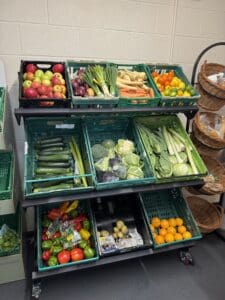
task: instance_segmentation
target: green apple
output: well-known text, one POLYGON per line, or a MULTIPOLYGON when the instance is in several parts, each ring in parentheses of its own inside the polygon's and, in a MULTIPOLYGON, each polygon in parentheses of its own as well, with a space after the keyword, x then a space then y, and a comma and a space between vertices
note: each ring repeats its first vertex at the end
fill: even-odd
POLYGON ((26 88, 27 88, 31 87, 32 81, 28 80, 25 80, 23 83, 23 87, 26 88))
POLYGON ((33 81, 34 82, 42 83, 41 82, 41 81, 40 77, 35 77, 33 81))
POLYGON ((41 78, 42 82, 44 80, 50 80, 49 76, 45 74, 43 74, 41 78))
POLYGON ((43 79, 41 82, 43 86, 51 86, 51 81, 48 79, 43 79))
POLYGON ((50 81, 53 76, 53 72, 52 72, 49 70, 47 70, 44 74, 44 76, 47 76, 50 81))
POLYGON ((37 77, 41 78, 43 76, 44 72, 41 70, 39 69, 35 71, 35 77, 37 77))

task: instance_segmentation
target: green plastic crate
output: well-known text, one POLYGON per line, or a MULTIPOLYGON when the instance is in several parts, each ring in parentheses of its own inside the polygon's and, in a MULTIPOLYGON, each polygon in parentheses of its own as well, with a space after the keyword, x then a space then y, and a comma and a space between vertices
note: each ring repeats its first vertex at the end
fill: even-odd
POLYGON ((191 96, 189 97, 185 96, 171 97, 167 96, 167 97, 162 95, 158 89, 151 75, 152 72, 154 71, 167 72, 171 70, 174 70, 175 75, 182 80, 185 84, 186 85, 191 85, 191 84, 184 73, 182 67, 178 65, 160 64, 151 64, 149 65, 145 65, 146 72, 149 78, 151 78, 154 84, 154 85, 161 95, 160 106, 166 107, 181 106, 188 106, 195 105, 200 97, 200 95, 197 90, 193 87, 195 91, 195 96, 191 96))
MULTIPOLYGON (((156 179, 156 183, 169 182, 185 181, 190 180, 195 180, 200 178, 206 175, 208 171, 203 161, 191 140, 187 133, 183 127, 181 122, 179 118, 175 115, 163 115, 165 116, 160 116, 140 117, 134 118, 134 122, 137 121, 148 127, 150 129, 155 130, 164 125, 167 126, 172 126, 177 129, 176 130, 188 143, 193 148, 192 155, 195 163, 200 171, 199 170, 199 174, 188 175, 184 176, 172 176, 168 178, 165 178, 157 179, 156 173, 153 167, 153 173, 156 179)), ((139 132, 136 126, 135 127, 138 135, 144 146, 144 141, 143 141, 139 132)), ((152 167, 153 163, 151 159, 147 155, 147 158, 151 167, 152 167)))
POLYGON ((142 143, 141 143, 137 134, 134 128, 131 118, 109 118, 107 119, 99 117, 101 118, 89 119, 87 118, 85 123, 86 127, 85 126, 88 147, 91 159, 92 168, 94 176, 95 185, 97 190, 128 187, 133 186, 142 185, 151 183, 155 181, 155 179, 149 166, 142 143), (145 176, 143 179, 127 180, 123 180, 111 182, 107 182, 103 183, 98 181, 97 174, 94 166, 94 162, 91 148, 94 144, 104 142, 102 141, 106 139, 112 139, 115 143, 119 139, 129 139, 133 141, 138 154, 140 155, 144 163, 144 167, 143 169, 145 176))
POLYGON ((0 87, 0 133, 1 133, 3 129, 4 113, 4 109, 5 93, 5 89, 4 87, 0 87))
MULTIPOLYGON (((0 230, 2 226, 2 225, 6 224, 8 227, 18 233, 19 237, 21 237, 22 230, 21 223, 21 209, 19 205, 18 204, 16 211, 16 213, 12 214, 1 215, 0 218, 0 230)), ((18 254, 20 253, 20 244, 14 248, 9 251, 0 251, 0 257, 18 254)))
POLYGON ((79 202, 78 211, 84 212, 86 213, 91 224, 91 242, 92 246, 95 250, 96 255, 93 258, 80 260, 80 261, 66 263, 64 264, 59 264, 55 266, 48 266, 43 264, 42 257, 41 241, 42 231, 42 221, 41 223, 42 216, 47 209, 55 208, 57 204, 52 204, 43 206, 39 206, 37 209, 37 258, 38 270, 41 271, 47 271, 55 269, 61 269, 59 268, 74 266, 79 264, 90 263, 95 261, 99 259, 99 255, 98 251, 96 233, 95 235, 93 216, 90 205, 89 200, 83 200, 79 202))
POLYGON ((76 108, 110 108, 117 107, 118 101, 118 91, 117 89, 116 96, 108 99, 104 98, 96 97, 87 97, 75 96, 73 90, 71 80, 72 74, 80 68, 85 68, 89 66, 99 65, 104 67, 108 66, 106 62, 92 61, 76 61, 70 60, 66 62, 67 67, 68 77, 70 78, 69 82, 69 86, 72 97, 73 106, 76 108))
POLYGON ((13 154, 11 151, 1 150, 0 151, 0 200, 6 200, 11 199, 12 195, 13 175, 13 154))
MULTIPOLYGON (((159 103, 160 99, 160 95, 152 79, 153 78, 151 78, 147 76, 147 81, 146 85, 150 87, 154 90, 155 97, 154 98, 144 97, 137 97, 131 98, 123 97, 119 95, 119 107, 142 107, 144 106, 157 107, 159 103)), ((126 69, 132 71, 144 72, 147 74, 145 67, 143 64, 133 64, 135 65, 129 64, 117 64, 118 70, 126 69)))
POLYGON ((152 238, 154 248, 159 248, 181 243, 183 243, 186 241, 192 241, 201 239, 202 236, 190 209, 187 204, 182 195, 179 189, 170 189, 166 190, 158 191, 146 193, 141 193, 140 196, 144 211, 152 238), (187 230, 191 232, 192 238, 179 241, 175 241, 170 243, 166 243, 158 245, 156 243, 153 236, 153 233, 150 226, 150 220, 154 217, 158 217, 161 219, 175 218, 179 217, 183 219, 184 223, 184 226, 186 226, 187 230))
POLYGON ((94 189, 93 181, 93 177, 90 164, 90 159, 89 154, 87 150, 88 149, 84 135, 83 127, 80 120, 72 117, 70 118, 61 118, 30 118, 25 121, 25 131, 26 135, 25 150, 25 170, 24 189, 26 197, 31 199, 36 198, 45 197, 49 197, 57 195, 64 195, 83 192, 88 191, 94 189), (43 138, 50 137, 50 138, 59 136, 63 137, 65 141, 69 141, 72 136, 74 137, 77 143, 80 150, 83 162, 84 168, 86 173, 81 175, 60 177, 54 177, 46 179, 35 180, 33 179, 36 162, 35 158, 36 152, 34 145, 38 139, 43 138), (88 185, 87 187, 75 187, 71 189, 64 189, 53 191, 34 193, 32 191, 32 183, 38 182, 49 181, 53 181, 57 179, 68 179, 81 178, 86 177, 88 185))

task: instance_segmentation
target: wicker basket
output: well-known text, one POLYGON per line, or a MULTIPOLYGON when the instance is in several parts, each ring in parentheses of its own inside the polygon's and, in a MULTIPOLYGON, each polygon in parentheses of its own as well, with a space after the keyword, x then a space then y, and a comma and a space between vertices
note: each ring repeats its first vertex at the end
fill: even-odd
POLYGON ((209 130, 209 125, 202 122, 201 117, 200 119, 200 114, 205 114, 207 118, 208 122, 210 122, 210 127, 214 128, 214 121, 218 116, 217 114, 208 112, 200 113, 198 111, 192 124, 192 126, 193 132, 197 140, 198 140, 203 144, 211 148, 216 149, 221 149, 225 148, 225 128, 224 130, 225 124, 225 120, 222 116, 221 119, 221 126, 220 130, 222 137, 218 136, 218 131, 214 130, 209 130))
POLYGON ((224 72, 225 70, 225 66, 219 64, 213 63, 207 63, 207 61, 205 61, 201 68, 201 70, 198 75, 198 79, 203 89, 211 95, 216 96, 216 97, 221 99, 225 99, 225 87, 217 84, 210 80, 208 77, 210 75, 216 74, 220 72, 224 72))
POLYGON ((218 98, 207 93, 200 85, 201 84, 196 84, 196 88, 199 92, 201 97, 198 101, 198 103, 197 103, 200 108, 210 111, 217 111, 221 109, 225 104, 225 100, 222 100, 218 98))
POLYGON ((209 233, 219 228, 221 225, 223 221, 224 212, 224 208, 221 206, 217 204, 213 204, 204 199, 203 199, 199 197, 191 196, 193 197, 187 197, 187 201, 189 206, 196 221, 202 233, 209 233))

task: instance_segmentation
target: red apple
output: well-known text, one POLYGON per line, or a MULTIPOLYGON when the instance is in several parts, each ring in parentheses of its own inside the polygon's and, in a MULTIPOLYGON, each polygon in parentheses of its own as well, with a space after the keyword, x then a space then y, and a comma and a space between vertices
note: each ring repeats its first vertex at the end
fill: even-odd
POLYGON ((60 92, 61 94, 62 88, 61 90, 61 85, 54 85, 53 90, 53 92, 60 92))
POLYGON ((48 93, 53 92, 53 87, 52 86, 48 86, 47 89, 48 93))
POLYGON ((65 85, 65 81, 62 77, 62 79, 60 79, 61 83, 61 85, 65 85))
POLYGON ((41 95, 40 98, 48 98, 48 96, 46 95, 41 95))
POLYGON ((64 69, 64 65, 59 63, 60 64, 55 64, 52 68, 52 70, 55 74, 56 72, 59 73, 63 73, 64 69))
POLYGON ((53 77, 51 81, 53 85, 60 85, 61 83, 60 79, 54 76, 53 77))
POLYGON ((61 99, 62 98, 62 94, 59 92, 55 92, 53 96, 55 98, 60 98, 61 99))
POLYGON ((47 87, 42 85, 37 89, 37 90, 40 95, 47 95, 48 91, 47 87))
POLYGON ((37 89, 42 85, 38 82, 36 81, 33 81, 31 85, 32 88, 37 89))
POLYGON ((26 72, 36 73, 34 72, 38 69, 37 68, 34 64, 30 64, 26 65, 26 66, 25 70, 26 68, 26 72))
POLYGON ((24 96, 27 98, 37 98, 38 93, 37 92, 34 88, 30 87, 28 88, 26 88, 24 92, 24 96))
POLYGON ((53 98, 54 97, 53 92, 50 92, 47 94, 48 98, 53 98))

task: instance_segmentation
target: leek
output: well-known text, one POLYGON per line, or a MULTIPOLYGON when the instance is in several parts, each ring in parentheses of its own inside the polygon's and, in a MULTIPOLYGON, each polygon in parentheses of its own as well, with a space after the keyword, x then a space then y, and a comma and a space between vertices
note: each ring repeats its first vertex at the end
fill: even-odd
POLYGON ((105 70, 106 80, 106 82, 108 85, 110 92, 111 95, 114 96, 116 95, 116 83, 118 70, 117 67, 113 66, 107 66, 105 70))
POLYGON ((91 70, 93 78, 93 82, 97 84, 101 89, 102 90, 105 97, 110 97, 110 95, 108 87, 105 81, 105 72, 103 67, 98 65, 91 67, 91 70))
POLYGON ((103 97, 103 95, 98 86, 95 82, 94 84, 94 79, 92 74, 91 67, 87 67, 82 77, 82 78, 88 85, 88 86, 92 88, 96 96, 101 97, 103 97))

